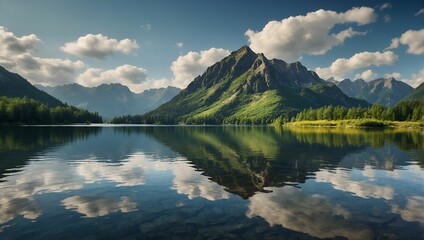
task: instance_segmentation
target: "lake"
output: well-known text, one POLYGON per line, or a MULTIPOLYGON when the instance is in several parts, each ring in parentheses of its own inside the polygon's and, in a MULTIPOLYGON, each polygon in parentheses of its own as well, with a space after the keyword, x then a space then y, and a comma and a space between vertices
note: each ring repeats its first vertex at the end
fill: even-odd
POLYGON ((64 126, 60 127, 0 127, 0 239, 254 239, 313 239, 317 238, 360 239, 424 239, 424 142, 422 133, 418 131, 333 129, 287 129, 259 126, 64 126))

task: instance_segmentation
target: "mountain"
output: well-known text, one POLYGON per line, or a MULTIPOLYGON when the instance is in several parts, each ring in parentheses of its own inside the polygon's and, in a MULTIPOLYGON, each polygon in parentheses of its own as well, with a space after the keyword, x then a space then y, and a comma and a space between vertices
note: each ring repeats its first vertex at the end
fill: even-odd
POLYGON ((105 119, 110 119, 117 116, 139 114, 147 112, 156 108, 171 99, 180 92, 180 89, 173 87, 147 90, 139 94, 131 92, 129 88, 120 84, 104 84, 91 88, 82 86, 78 84, 69 84, 53 87, 48 87, 37 85, 38 88, 48 93, 69 104, 92 111, 96 111, 105 119))
POLYGON ((331 77, 327 79, 326 80, 326 81, 337 85, 338 83, 338 81, 333 78, 335 77, 331 77))
POLYGON ((364 80, 360 79, 353 81, 346 79, 340 82, 334 83, 347 95, 356 98, 363 99, 373 104, 379 104, 388 107, 395 105, 413 90, 413 88, 404 82, 395 80, 395 79, 391 77, 389 78, 381 78, 373 80, 369 82, 365 82, 364 80))
POLYGON ((190 123, 262 123, 271 122, 280 116, 290 117, 295 113, 305 108, 328 105, 359 106, 366 106, 367 102, 348 97, 337 87, 333 84, 328 83, 321 79, 315 72, 309 71, 299 62, 289 63, 276 59, 269 60, 262 54, 256 54, 249 47, 245 46, 238 50, 233 52, 227 57, 208 68, 202 75, 197 77, 171 101, 150 112, 143 116, 145 123, 177 123, 181 122, 190 123))
POLYGON ((423 101, 424 101, 424 82, 423 82, 416 88, 402 99, 402 101, 418 100, 423 101))
POLYGON ((161 105, 167 102, 177 95, 181 90, 180 88, 172 87, 170 86, 166 88, 152 89, 146 90, 142 93, 138 94, 140 101, 144 102, 149 103, 149 108, 144 111, 145 112, 155 109, 161 105))
POLYGON ((352 81, 349 79, 345 79, 340 82, 332 82, 335 84, 347 95, 353 97, 363 99, 365 99, 365 97, 362 97, 360 93, 364 92, 363 91, 363 89, 367 84, 364 80, 360 79, 354 80, 356 81, 352 81))
POLYGON ((40 90, 35 87, 25 79, 19 75, 15 73, 10 72, 4 68, 0 66, 0 96, 13 97, 22 98, 26 96, 33 99, 45 104, 51 107, 60 106, 64 105, 59 100, 40 90))

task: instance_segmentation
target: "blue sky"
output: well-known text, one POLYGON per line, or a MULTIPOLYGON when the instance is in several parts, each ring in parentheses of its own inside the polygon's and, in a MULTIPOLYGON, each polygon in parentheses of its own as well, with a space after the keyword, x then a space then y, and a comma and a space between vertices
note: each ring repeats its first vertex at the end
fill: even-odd
POLYGON ((290 62, 298 60, 309 69, 317 71, 322 78, 333 76, 339 79, 360 77, 369 80, 385 76, 391 76, 415 86, 424 80, 424 9, 423 0, 407 1, 227 1, 222 0, 208 1, 173 1, 136 1, 118 0, 98 1, 76 0, 71 1, 55 0, 26 1, 20 0, 0 0, 0 65, 25 77, 33 83, 56 85, 76 82, 86 86, 95 86, 102 83, 120 82, 139 92, 145 89, 172 85, 183 87, 208 66, 244 45, 249 45, 255 52, 264 52, 269 59, 275 57, 290 62))

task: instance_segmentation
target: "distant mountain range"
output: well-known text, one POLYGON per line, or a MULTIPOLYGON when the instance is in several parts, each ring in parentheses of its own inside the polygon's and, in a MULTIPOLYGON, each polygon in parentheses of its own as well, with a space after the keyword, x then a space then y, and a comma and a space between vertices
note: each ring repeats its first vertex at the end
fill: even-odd
POLYGON ((335 84, 347 95, 354 98, 363 99, 373 104, 379 104, 388 107, 394 106, 406 96, 413 91, 413 88, 407 84, 401 81, 396 80, 393 78, 380 78, 367 82, 361 79, 353 81, 346 79, 340 82, 336 81, 333 79, 326 80, 335 84))
POLYGON ((423 82, 411 92, 402 99, 402 101, 406 101, 417 100, 424 102, 424 82, 423 82))
POLYGON ((324 81, 315 72, 307 70, 300 62, 288 63, 278 59, 269 60, 262 54, 256 54, 249 47, 244 46, 208 68, 202 75, 197 77, 183 90, 173 87, 147 90, 138 94, 131 92, 129 88, 120 84, 103 84, 96 87, 86 87, 76 84, 48 87, 37 85, 37 88, 16 73, 12 73, 0 66, 0 96, 15 97, 22 97, 26 96, 51 106, 60 106, 64 103, 97 112, 107 120, 117 116, 143 114, 143 122, 156 123, 209 123, 213 124, 226 123, 269 123, 281 116, 287 118, 306 108, 316 108, 328 105, 338 105, 347 107, 360 106, 364 107, 376 103, 386 106, 393 106, 401 100, 424 100, 424 84, 415 89, 404 83, 393 78, 381 78, 368 82, 360 79, 353 81, 347 79, 340 82, 330 79, 324 81))
POLYGON ((181 89, 173 87, 154 89, 147 90, 138 94, 134 93, 126 86, 119 84, 103 84, 96 87, 85 87, 78 84, 70 84, 52 87, 47 87, 39 85, 35 86, 41 90, 42 90, 68 104, 91 111, 97 111, 104 119, 108 120, 116 116, 140 114, 153 110, 162 104, 170 100, 179 93, 181 89))
POLYGON ((323 81, 314 71, 309 71, 299 62, 289 63, 276 59, 269 60, 262 54, 256 54, 249 47, 245 46, 233 52, 227 57, 207 69, 202 75, 197 77, 171 101, 144 116, 149 122, 174 123, 180 122, 193 123, 220 123, 224 122, 233 123, 260 123, 271 122, 282 115, 288 117, 302 109, 311 107, 315 108, 327 105, 340 105, 348 107, 357 106, 368 106, 368 102, 349 97, 333 84, 323 81))
POLYGON ((51 107, 60 106, 64 105, 59 100, 40 90, 35 87, 25 79, 19 75, 15 73, 10 72, 4 68, 0 66, 0 96, 13 97, 21 98, 25 97, 31 98, 47 105, 51 107))

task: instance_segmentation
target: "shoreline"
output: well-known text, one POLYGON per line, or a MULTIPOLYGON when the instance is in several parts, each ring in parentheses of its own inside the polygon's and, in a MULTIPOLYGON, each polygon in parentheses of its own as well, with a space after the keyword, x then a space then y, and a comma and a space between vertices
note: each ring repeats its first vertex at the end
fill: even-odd
POLYGON ((289 128, 293 127, 300 128, 360 128, 383 129, 424 129, 424 122, 422 121, 415 122, 409 121, 387 121, 372 119, 350 119, 346 120, 317 120, 309 121, 289 122, 282 125, 289 128))
POLYGON ((148 126, 156 126, 160 127, 169 126, 187 127, 202 126, 220 127, 225 126, 241 126, 258 127, 273 126, 291 128, 345 128, 368 129, 424 129, 424 121, 412 122, 414 121, 385 121, 373 119, 349 119, 347 120, 313 120, 292 122, 288 122, 280 125, 275 123, 273 124, 122 124, 100 123, 96 123, 86 124, 82 123, 60 124, 32 124, 10 123, 0 123, 1 127, 15 126, 34 127, 110 127, 125 127, 148 126))

